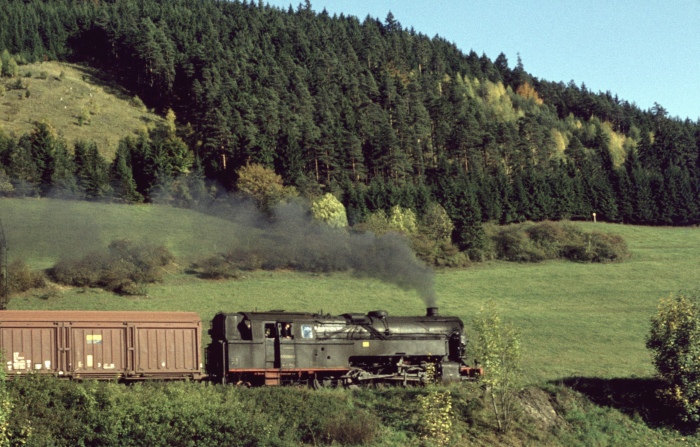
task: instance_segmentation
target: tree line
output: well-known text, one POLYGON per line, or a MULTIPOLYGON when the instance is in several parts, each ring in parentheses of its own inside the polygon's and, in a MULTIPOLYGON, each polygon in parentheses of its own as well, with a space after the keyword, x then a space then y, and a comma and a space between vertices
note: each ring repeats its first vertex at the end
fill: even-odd
MULTIPOLYGON (((430 38, 401 24, 390 14, 383 20, 315 12, 309 2, 284 10, 257 3, 206 0, 84 1, 3 0, 0 15, 0 47, 13 56, 12 61, 65 60, 98 66, 163 114, 172 109, 178 128, 123 138, 114 160, 98 159, 99 150, 87 141, 71 150, 45 135, 50 123, 37 124, 35 130, 24 136, 2 135, 0 155, 5 183, 13 186, 13 194, 77 191, 89 198, 109 196, 122 200, 187 202, 212 193, 212 184, 220 191, 235 190, 241 167, 257 163, 278 173, 286 184, 309 196, 331 191, 345 203, 351 225, 365 221, 373 212, 399 206, 422 215, 430 204, 438 202, 456 225, 453 240, 463 248, 473 245, 482 222, 510 223, 531 220, 589 218, 594 212, 600 220, 641 224, 688 225, 700 222, 699 123, 672 117, 659 104, 646 112, 608 92, 595 94, 582 85, 542 81, 526 71, 520 58, 513 68, 502 53, 493 62, 486 56, 463 52, 440 36, 430 38)), ((2 74, 9 77, 16 67, 4 56, 2 74)))

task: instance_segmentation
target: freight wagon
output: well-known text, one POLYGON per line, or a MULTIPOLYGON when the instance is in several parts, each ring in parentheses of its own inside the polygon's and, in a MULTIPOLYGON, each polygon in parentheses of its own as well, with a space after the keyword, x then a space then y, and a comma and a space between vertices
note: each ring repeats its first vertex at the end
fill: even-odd
POLYGON ((9 377, 26 374, 31 372, 49 374, 77 379, 84 378, 134 380, 157 379, 202 379, 203 360, 201 354, 202 332, 201 318, 195 313, 181 312, 113 312, 91 311, 0 311, 0 344, 6 363, 6 370, 9 377))

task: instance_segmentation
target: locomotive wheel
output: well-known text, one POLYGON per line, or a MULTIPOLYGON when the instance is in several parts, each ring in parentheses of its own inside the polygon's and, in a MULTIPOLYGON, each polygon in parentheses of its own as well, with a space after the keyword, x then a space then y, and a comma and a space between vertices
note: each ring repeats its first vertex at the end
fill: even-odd
POLYGON ((319 380, 317 377, 314 377, 311 382, 311 387, 316 390, 319 390, 325 388, 329 388, 336 387, 338 383, 333 380, 335 379, 327 378, 323 378, 319 380))

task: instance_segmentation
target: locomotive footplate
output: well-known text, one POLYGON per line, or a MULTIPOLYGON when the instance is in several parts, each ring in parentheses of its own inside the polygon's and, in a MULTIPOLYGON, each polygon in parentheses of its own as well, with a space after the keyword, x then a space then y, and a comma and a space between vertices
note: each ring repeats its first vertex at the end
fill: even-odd
POLYGON ((240 383, 263 384, 269 386, 278 386, 283 384, 298 383, 306 383, 315 379, 331 377, 338 378, 350 371, 346 368, 306 369, 307 368, 280 369, 261 369, 231 369, 228 371, 229 383, 240 383))

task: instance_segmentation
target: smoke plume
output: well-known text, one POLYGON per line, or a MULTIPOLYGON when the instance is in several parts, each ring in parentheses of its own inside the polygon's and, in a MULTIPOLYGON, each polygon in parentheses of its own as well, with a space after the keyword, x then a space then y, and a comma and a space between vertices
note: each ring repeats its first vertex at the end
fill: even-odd
POLYGON ((274 209, 272 218, 260 214, 250 206, 239 203, 230 208, 229 216, 237 223, 238 233, 228 255, 233 258, 254 257, 259 267, 272 269, 279 268, 292 268, 297 270, 322 272, 348 271, 360 278, 374 278, 397 286, 405 290, 415 290, 426 302, 427 307, 434 307, 436 299, 434 292, 434 275, 433 270, 418 259, 403 236, 392 232, 378 237, 372 233, 362 233, 331 228, 314 220, 306 208, 296 203, 283 204, 274 209))

